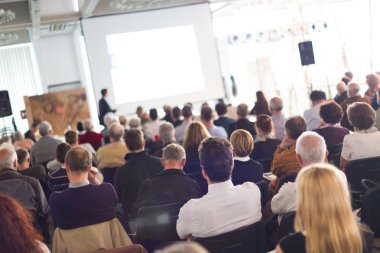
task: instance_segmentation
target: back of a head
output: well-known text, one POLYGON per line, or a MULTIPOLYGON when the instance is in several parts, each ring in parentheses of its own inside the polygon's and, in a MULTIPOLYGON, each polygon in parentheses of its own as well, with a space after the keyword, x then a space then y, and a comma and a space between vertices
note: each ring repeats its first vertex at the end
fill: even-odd
POLYGON ((218 116, 222 116, 226 114, 227 112, 227 106, 224 102, 220 102, 216 104, 215 107, 216 113, 217 111, 218 116))
POLYGON ((256 119, 256 128, 257 128, 265 135, 270 135, 273 131, 274 127, 273 122, 270 116, 269 116, 265 114, 260 114, 262 115, 258 115, 256 119))
POLYGON ((77 131, 82 132, 84 129, 84 125, 82 121, 78 121, 77 124, 76 129, 77 127, 77 131))
POLYGON ((88 131, 92 131, 93 127, 93 125, 90 119, 86 119, 83 124, 85 130, 88 131))
POLYGON ((50 123, 46 121, 44 121, 39 124, 38 128, 40 135, 44 137, 45 136, 49 135, 50 132, 51 134, 52 128, 52 127, 50 123))
POLYGON ((348 71, 343 74, 351 80, 353 77, 353 73, 350 71, 348 71))
POLYGON ((121 141, 124 133, 124 127, 118 123, 113 123, 115 124, 112 124, 109 130, 109 135, 111 142, 116 142, 121 141))
POLYGON ((87 150, 81 147, 74 147, 69 150, 66 155, 65 160, 66 167, 73 173, 80 174, 86 173, 90 167, 92 163, 92 157, 91 153, 87 150))
POLYGON ((342 93, 346 91, 347 89, 347 85, 342 81, 338 83, 336 87, 338 92, 338 93, 342 93))
POLYGON ((230 141, 233 147, 233 150, 236 157, 245 157, 249 156, 252 152, 254 147, 254 141, 252 135, 247 131, 242 129, 238 129, 233 132, 230 138, 230 141))
POLYGON ((129 127, 132 128, 139 128, 141 125, 141 119, 139 118, 133 118, 129 120, 129 127))
POLYGON ((366 81, 369 87, 372 88, 377 88, 379 86, 380 80, 379 75, 378 75, 375 73, 371 74, 370 74, 366 76, 366 81))
POLYGON ((181 109, 177 106, 173 108, 171 114, 173 119, 175 120, 179 120, 181 115, 181 109))
POLYGON ((26 162, 26 161, 30 156, 29 157, 29 152, 24 148, 20 147, 22 148, 17 148, 16 152, 17 158, 18 163, 21 164, 25 162, 26 162))
POLYGON ((376 117, 376 112, 369 104, 362 102, 356 102, 348 106, 347 111, 348 121, 349 119, 350 124, 354 127, 355 131, 362 130, 367 130, 373 127, 375 123, 376 117))
POLYGON ((185 159, 186 159, 186 154, 184 149, 181 145, 172 143, 166 146, 163 150, 163 154, 162 156, 163 160, 169 161, 168 160, 180 162, 185 159))
POLYGON ((182 109, 182 114, 185 119, 188 119, 192 117, 193 116, 192 111, 192 107, 189 105, 185 105, 182 109))
POLYGON ((15 141, 19 141, 24 139, 25 138, 22 132, 20 131, 16 131, 14 134, 15 141))
POLYGON ((279 97, 273 97, 270 101, 270 109, 273 111, 279 112, 282 111, 283 107, 283 100, 279 97))
POLYGON ((336 124, 340 122, 343 116, 343 112, 341 106, 334 101, 333 100, 321 105, 319 113, 323 121, 328 124, 336 124))
POLYGON ((223 182, 231 178, 232 169, 234 165, 233 156, 233 148, 230 142, 225 139, 221 137, 209 137, 201 142, 198 151, 201 165, 205 171, 207 175, 212 182, 223 182))
POLYGON ((237 108, 237 115, 241 118, 247 118, 247 117, 249 113, 249 109, 247 104, 243 103, 241 104, 239 104, 237 108))
POLYGON ((168 143, 176 141, 175 140, 175 131, 174 127, 171 123, 167 122, 165 122, 161 124, 159 128, 159 134, 161 142, 165 145, 168 143))
POLYGON ((134 152, 140 150, 144 148, 144 139, 143 134, 141 130, 136 128, 131 129, 125 133, 124 138, 126 144, 128 148, 131 152, 134 152))
POLYGON ((300 116, 293 116, 288 119, 285 124, 285 130, 289 137, 293 139, 293 140, 297 140, 297 139, 301 134, 307 130, 307 125, 304 119, 300 116))
POLYGON ((65 132, 64 136, 65 138, 65 142, 69 144, 70 145, 74 145, 78 143, 78 135, 75 131, 71 130, 67 130, 69 131, 65 132))
POLYGON ((61 143, 57 146, 56 151, 56 158, 59 163, 65 163, 65 158, 68 152, 71 148, 71 146, 67 143, 61 143))
POLYGON ((2 136, 0 139, 0 145, 4 143, 7 143, 12 144, 12 138, 9 136, 2 136))
POLYGON ((127 125, 127 119, 124 115, 120 115, 119 117, 119 121, 122 126, 126 127, 127 125))
POLYGON ((160 250, 154 251, 157 253, 208 253, 208 251, 202 247, 202 246, 197 243, 193 242, 177 242, 160 250))
POLYGON ((10 168, 14 168, 14 163, 17 159, 17 155, 15 150, 12 144, 8 143, 4 143, 0 145, 0 171, 1 169, 10 168))
POLYGON ((323 163, 325 159, 326 155, 326 144, 324 138, 317 134, 316 132, 306 131, 299 136, 296 143, 296 154, 300 156, 302 161, 302 166, 310 165, 317 163, 323 163))
POLYGON ((297 232, 306 232, 306 252, 328 252, 351 253, 362 252, 362 246, 360 234, 352 212, 349 190, 346 182, 344 178, 338 174, 338 169, 329 164, 314 164, 301 170, 296 179, 297 205, 297 212, 295 222, 295 228, 297 232))
POLYGON ((106 127, 109 128, 110 128, 110 126, 114 123, 118 123, 119 121, 118 117, 113 113, 112 112, 108 112, 107 115, 106 113, 103 119, 104 122, 106 127))
POLYGON ((351 97, 360 95, 360 85, 356 83, 353 82, 348 84, 348 96, 351 97))
POLYGON ((191 148, 198 148, 199 144, 206 138, 210 137, 210 135, 208 131, 204 125, 199 122, 192 122, 187 126, 184 138, 183 145, 186 150, 190 149, 191 148))
POLYGON ((154 121, 158 119, 158 114, 157 109, 153 109, 155 108, 151 109, 150 108, 149 115, 151 119, 152 120, 154 121))
POLYGON ((101 89, 101 94, 103 98, 107 93, 108 91, 106 88, 102 88, 104 89, 101 89))
POLYGON ((319 90, 315 90, 310 93, 310 100, 313 101, 317 101, 326 100, 326 93, 323 91, 319 90))
POLYGON ((213 116, 213 111, 211 107, 207 105, 206 105, 201 108, 201 118, 203 121, 210 122, 212 120, 213 116))

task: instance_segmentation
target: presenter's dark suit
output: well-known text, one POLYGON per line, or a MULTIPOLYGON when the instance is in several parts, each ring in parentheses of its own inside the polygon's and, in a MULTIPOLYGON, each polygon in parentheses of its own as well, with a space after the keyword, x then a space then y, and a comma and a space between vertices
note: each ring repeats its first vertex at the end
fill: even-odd
POLYGON ((106 114, 110 112, 116 112, 116 110, 112 110, 107 101, 103 98, 102 97, 99 101, 99 120, 101 125, 104 125, 104 121, 103 119, 106 114))
POLYGON ((238 129, 242 129, 246 130, 250 133, 254 139, 256 135, 255 127, 254 129, 254 123, 249 121, 248 119, 239 119, 234 123, 232 123, 229 127, 228 136, 230 137, 233 131, 234 131, 238 129))

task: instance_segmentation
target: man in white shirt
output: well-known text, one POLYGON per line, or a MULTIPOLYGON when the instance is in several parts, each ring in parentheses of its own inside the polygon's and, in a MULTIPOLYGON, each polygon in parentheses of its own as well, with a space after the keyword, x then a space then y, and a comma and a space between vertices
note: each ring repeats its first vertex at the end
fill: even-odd
POLYGON ((231 176, 233 165, 233 149, 231 143, 222 137, 209 137, 200 144, 199 150, 199 154, 203 177, 208 181, 208 193, 200 199, 191 199, 181 208, 177 222, 177 232, 180 238, 184 239, 190 236, 203 238, 223 234, 260 221, 262 216, 261 211, 260 195, 260 190, 255 184, 248 182, 238 186, 234 186, 231 180, 231 176))
POLYGON ((307 129, 310 131, 316 129, 321 125, 322 121, 320 117, 319 112, 320 107, 326 100, 326 93, 320 90, 313 90, 310 95, 310 99, 312 104, 312 108, 305 111, 303 115, 304 118, 307 124, 307 129))

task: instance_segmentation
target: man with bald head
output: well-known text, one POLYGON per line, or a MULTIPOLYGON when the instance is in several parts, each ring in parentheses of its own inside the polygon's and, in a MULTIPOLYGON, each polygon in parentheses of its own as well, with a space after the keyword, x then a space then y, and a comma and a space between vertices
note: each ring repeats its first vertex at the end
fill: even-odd
POLYGON ((272 120, 274 124, 276 138, 282 141, 285 135, 285 129, 284 124, 285 126, 286 119, 285 115, 282 113, 283 107, 283 100, 279 97, 273 97, 270 101, 269 107, 271 115, 272 120))
POLYGON ((344 114, 342 119, 341 122, 341 126, 342 126, 352 131, 354 130, 348 120, 347 111, 348 106, 356 102, 362 102, 366 103, 371 104, 369 99, 366 97, 362 97, 360 94, 360 85, 356 83, 349 83, 348 86, 347 91, 348 97, 341 105, 344 114))
POLYGON ((342 81, 338 83, 336 87, 338 94, 335 96, 334 101, 339 104, 343 103, 346 98, 347 100, 348 95, 347 92, 347 88, 346 84, 342 81))

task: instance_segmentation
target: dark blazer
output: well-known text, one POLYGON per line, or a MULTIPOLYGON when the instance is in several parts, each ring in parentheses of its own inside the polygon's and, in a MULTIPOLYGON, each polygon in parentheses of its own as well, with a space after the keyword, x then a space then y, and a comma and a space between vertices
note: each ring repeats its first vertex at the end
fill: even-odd
POLYGON ((236 160, 234 162, 234 166, 232 174, 232 181, 234 185, 237 185, 242 184, 246 182, 250 182, 257 183, 263 180, 263 168, 261 164, 251 159, 248 161, 244 162, 236 160))
POLYGON ((112 110, 107 101, 103 98, 102 97, 99 101, 99 120, 101 125, 104 125, 104 123, 103 119, 105 115, 109 112, 116 112, 116 110, 112 110))
POLYGON ((157 175, 149 178, 145 180, 141 186, 132 211, 133 214, 137 214, 138 209, 145 206, 160 205, 178 202, 182 202, 185 203, 189 200, 195 198, 201 198, 201 193, 200 188, 197 182, 189 176, 184 173, 183 170, 177 169, 166 169, 157 175))
POLYGON ((228 135, 230 137, 233 131, 237 130, 238 129, 242 129, 246 130, 251 133, 252 137, 255 138, 256 134, 255 128, 254 127, 254 123, 249 121, 248 119, 240 119, 233 123, 229 126, 228 135))
POLYGON ((216 120, 214 120, 214 125, 223 127, 226 131, 227 132, 229 131, 229 127, 231 124, 236 122, 237 121, 233 119, 225 116, 222 116, 220 117, 216 120))
POLYGON ((273 158, 274 152, 276 151, 277 147, 281 142, 281 140, 275 139, 268 139, 265 141, 259 141, 255 143, 254 142, 254 147, 253 151, 250 156, 252 159, 256 160, 260 160, 273 158))
POLYGON ((124 165, 117 169, 114 180, 116 192, 122 205, 123 209, 125 215, 129 215, 134 204, 139 190, 142 183, 149 177, 154 176, 161 172, 163 168, 160 162, 160 159, 149 155, 144 151, 137 153, 128 153, 125 158, 126 162, 124 165))
POLYGON ((316 129, 314 131, 324 138, 326 143, 327 148, 328 147, 339 144, 343 143, 343 140, 346 135, 349 134, 349 130, 347 128, 341 127, 327 126, 327 127, 316 129))
POLYGON ((208 187, 207 182, 203 177, 201 171, 201 167, 199 158, 198 149, 197 147, 193 147, 186 150, 186 163, 183 169, 185 173, 189 174, 189 175, 197 181, 201 188, 202 195, 206 194, 208 190, 208 187))

